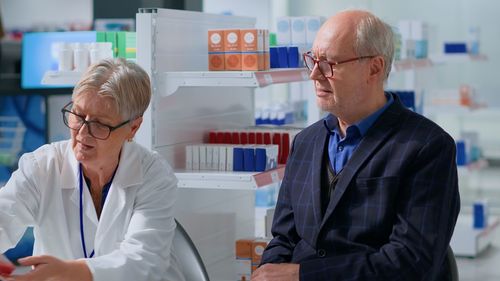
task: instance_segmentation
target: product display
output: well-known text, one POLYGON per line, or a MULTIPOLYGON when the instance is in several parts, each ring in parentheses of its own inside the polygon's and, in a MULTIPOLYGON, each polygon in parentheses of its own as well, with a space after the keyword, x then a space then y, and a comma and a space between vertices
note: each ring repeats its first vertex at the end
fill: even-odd
POLYGON ((235 248, 236 270, 237 281, 249 281, 251 274, 258 266, 260 264, 261 258, 265 248, 268 244, 272 238, 243 238, 236 240, 235 244, 235 248))
POLYGON ((220 29, 216 30, 208 30, 208 69, 211 71, 221 71, 225 70, 236 71, 257 71, 269 69, 269 34, 268 30, 262 29, 220 29))
POLYGON ((74 71, 78 72, 82 72, 85 71, 90 64, 90 62, 89 45, 86 43, 74 43, 73 45, 74 67, 74 71))

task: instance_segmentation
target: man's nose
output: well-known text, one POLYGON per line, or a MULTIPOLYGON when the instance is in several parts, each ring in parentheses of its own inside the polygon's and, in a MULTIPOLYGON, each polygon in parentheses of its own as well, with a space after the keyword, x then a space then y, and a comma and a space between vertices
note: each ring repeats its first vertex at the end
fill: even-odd
POLYGON ((310 72, 310 78, 313 80, 322 80, 326 79, 325 77, 320 70, 319 67, 318 63, 315 63, 314 67, 310 72))

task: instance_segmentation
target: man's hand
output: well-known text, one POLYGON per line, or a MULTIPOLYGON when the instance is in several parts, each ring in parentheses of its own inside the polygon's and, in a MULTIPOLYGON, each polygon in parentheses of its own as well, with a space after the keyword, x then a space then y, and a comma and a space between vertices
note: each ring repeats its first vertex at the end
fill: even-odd
POLYGON ((84 260, 80 260, 64 261, 54 257, 44 255, 46 256, 35 256, 24 258, 18 260, 19 264, 23 266, 30 266, 34 269, 23 275, 12 275, 6 279, 11 281, 29 281, 33 280, 40 281, 51 281, 56 280, 60 281, 73 280, 92 281, 92 275, 84 260))
POLYGON ((251 279, 253 281, 299 281, 299 264, 288 264, 284 263, 282 264, 265 264, 260 267, 252 274, 251 279))

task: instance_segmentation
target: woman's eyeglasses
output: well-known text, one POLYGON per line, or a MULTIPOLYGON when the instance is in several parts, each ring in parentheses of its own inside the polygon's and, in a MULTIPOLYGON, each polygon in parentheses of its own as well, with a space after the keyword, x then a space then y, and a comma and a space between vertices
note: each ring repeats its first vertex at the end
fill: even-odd
POLYGON ((108 139, 112 131, 113 131, 125 125, 131 121, 130 119, 121 123, 116 126, 111 126, 101 123, 97 121, 89 121, 85 120, 85 116, 78 115, 70 110, 72 103, 71 102, 64 106, 61 110, 63 117, 64 124, 69 128, 76 131, 80 130, 83 125, 86 124, 90 135, 97 139, 104 140, 108 139))

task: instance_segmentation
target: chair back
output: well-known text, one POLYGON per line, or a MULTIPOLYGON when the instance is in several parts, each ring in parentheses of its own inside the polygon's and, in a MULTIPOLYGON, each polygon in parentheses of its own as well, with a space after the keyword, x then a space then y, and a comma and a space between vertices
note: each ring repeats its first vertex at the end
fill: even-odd
POLYGON ((449 269, 450 276, 450 280, 453 281, 458 281, 459 279, 458 269, 454 254, 451 247, 449 245, 447 250, 446 257, 446 262, 449 269))
POLYGON ((173 240, 172 249, 177 259, 182 271, 186 281, 209 281, 209 277, 203 262, 200 255, 191 239, 188 234, 179 222, 176 219, 176 228, 173 240))

